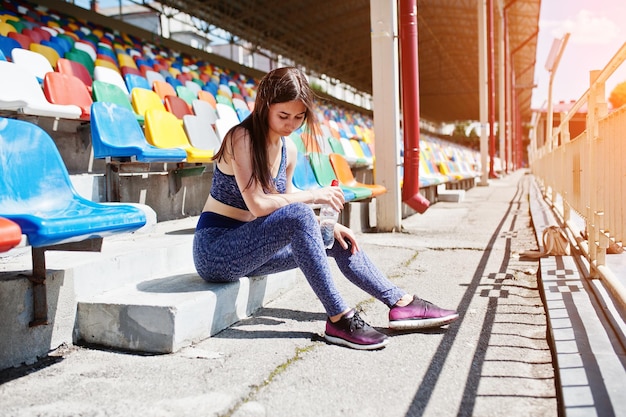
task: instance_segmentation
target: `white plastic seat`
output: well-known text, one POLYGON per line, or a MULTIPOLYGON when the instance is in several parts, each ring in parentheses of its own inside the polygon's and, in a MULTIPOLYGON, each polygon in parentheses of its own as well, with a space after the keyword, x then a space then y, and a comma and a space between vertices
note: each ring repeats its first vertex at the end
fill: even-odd
POLYGON ((30 50, 19 48, 14 48, 12 54, 13 62, 25 71, 33 74, 41 84, 46 73, 55 71, 48 59, 41 54, 30 50))
POLYGON ((126 94, 130 94, 124 79, 123 78, 120 73, 110 68, 100 66, 96 65, 94 69, 94 80, 97 80, 109 83, 117 86, 121 88, 126 94))
POLYGON ((211 150, 214 154, 220 148, 221 142, 213 128, 207 119, 194 115, 185 115, 183 118, 183 125, 188 138, 192 145, 197 148, 207 150, 211 150))
POLYGON ((203 100, 197 99, 192 102, 192 108, 195 115, 203 119, 207 120, 210 125, 215 125, 217 118, 217 113, 215 109, 207 102, 203 100))
POLYGON ((2 108, 9 110, 15 110, 25 114, 60 118, 75 119, 79 119, 82 113, 80 107, 73 105, 67 105, 53 104, 48 101, 36 77, 29 72, 24 71, 21 67, 13 63, 5 61, 0 61, 0 101, 2 108))

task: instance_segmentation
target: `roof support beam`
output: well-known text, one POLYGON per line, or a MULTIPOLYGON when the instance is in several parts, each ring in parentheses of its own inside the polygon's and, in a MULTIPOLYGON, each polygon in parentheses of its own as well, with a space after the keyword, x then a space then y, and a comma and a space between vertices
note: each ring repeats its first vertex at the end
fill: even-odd
POLYGON ((376 181, 387 188, 387 193, 376 198, 377 229, 382 232, 401 231, 400 170, 400 153, 398 148, 399 138, 399 97, 397 17, 396 0, 370 0, 372 67, 373 100, 374 116, 374 133, 377 146, 375 163, 376 181))

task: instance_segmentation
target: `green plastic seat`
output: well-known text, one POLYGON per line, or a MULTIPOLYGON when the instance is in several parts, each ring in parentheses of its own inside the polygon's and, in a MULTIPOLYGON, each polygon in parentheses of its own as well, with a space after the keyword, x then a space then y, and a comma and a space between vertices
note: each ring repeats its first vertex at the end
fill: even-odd
POLYGON ((92 84, 92 94, 95 102, 99 102, 112 103, 128 109, 133 112, 137 121, 142 125, 144 122, 144 115, 136 114, 128 96, 119 86, 99 80, 94 80, 92 84))
MULTIPOLYGON (((331 186, 332 180, 338 180, 329 158, 329 155, 321 153, 309 153, 309 160, 318 183, 323 187, 331 186)), ((344 185, 340 185, 340 189, 350 191, 355 194, 355 199, 352 201, 364 200, 372 197, 372 190, 367 188, 359 187, 353 187, 344 185)))

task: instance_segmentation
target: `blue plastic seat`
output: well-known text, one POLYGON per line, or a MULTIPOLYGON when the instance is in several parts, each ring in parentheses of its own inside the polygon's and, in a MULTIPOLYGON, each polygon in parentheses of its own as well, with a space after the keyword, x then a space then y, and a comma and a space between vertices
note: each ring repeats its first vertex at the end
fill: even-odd
POLYGON ((124 80, 129 92, 134 88, 143 88, 151 91, 151 86, 147 79, 140 75, 130 73, 124 74, 124 80))
POLYGON ((146 224, 146 217, 143 211, 131 205, 119 204, 103 204, 90 201, 77 194, 73 187, 66 167, 55 144, 47 132, 36 125, 25 121, 5 118, 0 118, 0 160, 7 162, 0 165, 0 177, 4 178, 0 183, 0 215, 16 222, 28 239, 28 244, 35 248, 99 238, 115 233, 135 230, 146 224))
POLYGON ((92 144, 95 158, 128 158, 141 162, 183 162, 187 156, 185 149, 175 148, 158 148, 150 144, 146 140, 143 130, 137 120, 135 115, 131 110, 113 103, 101 102, 93 102, 91 109, 91 124, 92 144))
POLYGON ((5 36, 0 35, 0 49, 8 60, 12 61, 12 53, 13 49, 18 48, 22 48, 19 42, 12 38, 5 36))
MULTIPOLYGON (((292 180, 295 187, 303 191, 321 188, 321 186, 318 182, 311 165, 306 155, 301 152, 298 152, 298 156, 292 180)), ((342 187, 345 201, 347 202, 355 200, 356 195, 352 190, 342 187)))

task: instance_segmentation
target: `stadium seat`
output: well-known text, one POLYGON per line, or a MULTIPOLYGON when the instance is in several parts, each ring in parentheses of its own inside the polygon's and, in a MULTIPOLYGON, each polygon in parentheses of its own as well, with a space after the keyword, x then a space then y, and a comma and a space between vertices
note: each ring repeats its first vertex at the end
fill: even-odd
POLYGON ((155 93, 159 96, 161 100, 164 100, 167 95, 177 96, 175 88, 172 85, 165 81, 155 80, 152 84, 152 88, 155 93))
POLYGON ((198 99, 205 101, 208 103, 215 109, 217 104, 216 100, 213 94, 208 91, 202 90, 198 93, 198 99))
MULTIPOLYGON (((317 180, 306 155, 299 151, 298 154, 294 171, 292 181, 295 188, 305 191, 321 188, 317 180)), ((348 201, 347 197, 345 201, 348 201)))
POLYGON ((203 100, 197 99, 192 102, 193 113, 197 116, 207 121, 211 126, 215 125, 217 118, 217 113, 215 109, 207 102, 203 100))
POLYGON ((22 49, 24 49, 28 50, 32 41, 32 40, 29 36, 22 34, 18 32, 8 32, 7 36, 17 41, 20 45, 22 49))
POLYGON ((240 121, 236 112, 233 107, 222 103, 217 103, 216 108, 218 119, 225 121, 228 125, 232 126, 236 125, 240 123, 240 121))
MULTIPOLYGON (((94 158, 128 158, 132 161, 143 162, 181 162, 185 160, 187 155, 184 149, 175 148, 167 149, 158 148, 148 143, 143 132, 142 128, 136 119, 136 115, 129 108, 120 106, 114 103, 100 102, 94 102, 91 108, 91 130, 94 158)), ((97 83, 94 90, 98 90, 97 83)))
POLYGON ((18 66, 24 71, 28 72, 36 76, 39 83, 42 83, 46 73, 55 71, 46 57, 36 52, 26 49, 17 48, 12 51, 13 61, 18 66))
POLYGON ((9 37, 0 35, 0 49, 8 60, 13 61, 12 55, 12 51, 16 48, 21 48, 21 45, 16 40, 9 37))
POLYGON ((136 113, 145 117, 146 112, 151 109, 155 109, 164 111, 168 111, 167 110, 164 105, 159 96, 155 92, 151 90, 141 89, 136 88, 131 91, 131 103, 135 112, 136 113))
POLYGON ((365 155, 364 151, 359 142, 361 142, 359 140, 355 139, 347 139, 352 148, 353 148, 357 158, 365 160, 368 166, 371 166, 373 163, 373 157, 369 157, 365 155))
POLYGON ((358 155, 355 150, 350 139, 345 138, 335 139, 341 143, 345 154, 346 159, 351 160, 349 161, 354 161, 355 166, 365 166, 369 165, 368 160, 363 156, 358 155))
POLYGON ((99 237, 115 232, 134 230, 144 225, 146 221, 145 214, 141 210, 129 205, 120 205, 101 204, 90 201, 77 194, 72 185, 69 175, 59 152, 50 136, 41 128, 31 123, 19 120, 0 118, 0 160, 11 161, 11 164, 0 164, 0 176, 4 179, 0 184, 0 215, 16 222, 28 239, 28 244, 34 247, 41 247, 99 237))
POLYGON ((167 95, 164 99, 164 105, 167 111, 175 115, 178 119, 182 120, 184 115, 193 115, 193 112, 189 105, 186 101, 179 97, 175 95, 167 95))
POLYGON ((83 52, 87 54, 90 58, 92 62, 95 62, 97 55, 95 47, 90 43, 86 41, 82 40, 77 40, 73 45, 74 48, 83 52))
POLYGON ((196 93, 188 88, 184 86, 179 86, 175 88, 177 96, 184 100, 191 106, 193 101, 194 100, 198 98, 196 93))
POLYGON ((97 80, 93 82, 92 95, 94 101, 99 102, 112 103, 130 110, 138 123, 143 124, 144 122, 144 116, 136 113, 131 103, 129 96, 125 94, 123 90, 116 85, 97 80))
POLYGON ((372 197, 376 197, 383 194, 387 191, 384 186, 377 184, 365 184, 356 180, 348 163, 342 155, 335 153, 329 154, 329 159, 339 182, 344 185, 351 187, 369 188, 372 193, 372 197))
POLYGON ((8 219, 0 217, 0 252, 5 252, 13 248, 18 245, 21 241, 22 236, 21 229, 18 224, 8 219))
POLYGON ((0 21, 0 35, 3 36, 7 37, 9 33, 15 33, 17 32, 14 26, 9 24, 9 23, 2 21, 0 21))
POLYGON ((90 109, 93 101, 91 95, 83 82, 78 78, 74 76, 57 72, 50 72, 45 75, 43 85, 44 94, 49 102, 53 104, 66 105, 74 105, 80 107, 81 111, 80 119, 85 120, 90 120, 90 109))
POLYGON ((48 60, 52 68, 56 68, 57 62, 60 57, 58 52, 53 48, 49 46, 44 45, 37 43, 31 43, 31 44, 29 49, 42 55, 48 60))
POLYGON ((21 111, 25 114, 60 118, 79 119, 82 113, 80 107, 73 105, 59 105, 50 103, 45 96, 43 91, 37 79, 32 73, 25 71, 20 67, 13 63, 5 61, 0 61, 0 103, 8 109, 21 111), (15 108, 15 105, 21 102, 25 104, 15 108))
POLYGON ((128 91, 132 91, 133 88, 143 88, 151 91, 151 87, 148 81, 144 76, 136 74, 128 73, 124 75, 124 78, 128 91))
POLYGON ((192 146, 179 119, 175 116, 165 110, 151 109, 146 112, 145 119, 145 126, 146 138, 149 143, 160 148, 183 148, 187 153, 187 162, 194 163, 205 163, 212 162, 213 151, 200 149, 192 146))
POLYGON ((161 81, 166 82, 164 76, 159 73, 160 72, 154 71, 149 70, 145 72, 145 76, 151 86, 154 84, 154 81, 161 81))
MULTIPOLYGON (((319 153, 309 153, 309 161, 318 183, 324 187, 331 186, 332 180, 338 180, 329 158, 329 154, 319 153)), ((364 200, 372 197, 372 190, 364 187, 353 187, 340 183, 339 187, 343 190, 347 190, 353 192, 355 195, 354 201, 364 200)))
POLYGON ((57 71, 61 73, 74 76, 80 79, 85 85, 91 94, 92 89, 92 85, 93 81, 86 67, 81 63, 64 58, 60 58, 57 62, 57 71))
POLYGON ((89 55, 85 52, 75 48, 73 48, 65 54, 64 58, 77 62, 81 63, 88 71, 93 80, 94 74, 94 61, 92 61, 89 55))
MULTIPOLYGON (((292 180, 295 188, 303 191, 316 189, 321 187, 317 179, 307 156, 307 155, 299 151, 292 180)), ((344 201, 349 202, 356 200, 356 194, 348 188, 342 187, 342 191, 344 195, 344 201)))
POLYGON ((192 146, 201 149, 209 150, 216 154, 221 145, 221 142, 214 129, 211 125, 208 120, 196 115, 185 115, 183 118, 183 127, 192 146))
POLYGON ((106 67, 96 65, 94 68, 94 75, 92 79, 106 82, 112 84, 116 85, 122 89, 126 94, 130 94, 124 80, 119 72, 113 69, 106 67))
POLYGON ((198 82, 202 83, 200 82, 202 81, 198 80, 195 79, 190 81, 186 81, 184 85, 188 89, 195 95, 194 99, 198 99, 198 91, 202 91, 201 86, 198 82))

